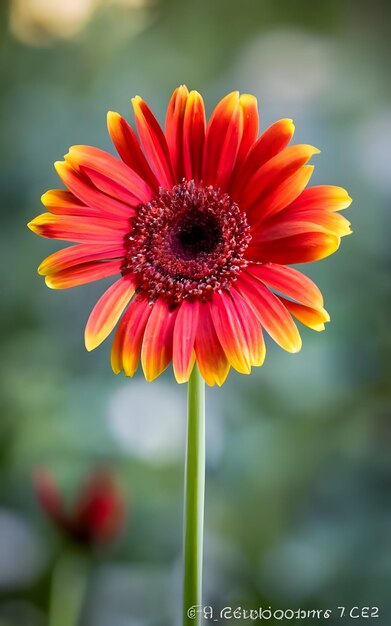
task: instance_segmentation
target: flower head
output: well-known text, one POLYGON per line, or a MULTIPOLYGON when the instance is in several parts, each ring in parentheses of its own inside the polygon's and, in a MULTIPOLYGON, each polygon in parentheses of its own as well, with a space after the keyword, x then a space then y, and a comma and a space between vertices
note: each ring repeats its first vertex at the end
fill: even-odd
POLYGON ((100 543, 108 543, 116 537, 121 529, 124 518, 124 503, 122 494, 109 472, 100 471, 94 472, 90 475, 80 491, 79 495, 68 509, 65 505, 53 475, 46 468, 41 468, 34 474, 34 485, 37 497, 42 508, 47 515, 64 534, 77 543, 90 545, 100 543))
POLYGON ((221 99, 207 123, 201 95, 182 86, 175 90, 169 104, 164 132, 148 106, 139 96, 133 99, 138 136, 119 113, 108 113, 108 129, 120 158, 90 146, 73 146, 56 168, 67 190, 50 190, 41 198, 48 211, 30 222, 29 227, 39 235, 77 243, 46 258, 38 268, 50 288, 67 288, 116 275, 120 275, 93 308, 84 333, 88 351, 102 343, 120 320, 112 348, 112 368, 132 377, 141 361, 146 380, 153 380, 172 362, 177 382, 187 381, 196 359, 206 383, 222 385, 231 366, 241 373, 250 373, 252 365, 262 365, 266 354, 262 328, 285 350, 297 353, 302 343, 294 318, 318 332, 329 319, 320 291, 310 279, 289 265, 319 260, 338 250, 341 237, 350 233, 350 223, 337 212, 352 202, 345 189, 334 186, 307 186, 314 167, 307 162, 319 150, 309 145, 288 145, 295 129, 291 120, 283 119, 270 126, 258 138, 258 111, 255 97, 234 92, 221 99))

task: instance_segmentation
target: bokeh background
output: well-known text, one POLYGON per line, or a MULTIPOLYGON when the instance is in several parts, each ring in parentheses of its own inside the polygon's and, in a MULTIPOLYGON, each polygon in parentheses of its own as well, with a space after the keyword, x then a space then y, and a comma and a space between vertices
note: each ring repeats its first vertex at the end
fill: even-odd
POLYGON ((222 389, 207 389, 207 481, 205 557, 205 602, 213 606, 335 609, 326 623, 340 624, 335 607, 379 606, 378 625, 391 625, 391 569, 390 282, 391 114, 389 21, 391 4, 377 0, 331 0, 327 2, 254 0, 2 0, 0 7, 0 162, 1 248, 0 595, 0 626, 76 626, 71 607, 83 596, 79 626, 168 626, 179 624, 186 389, 175 384, 170 371, 150 386, 139 375, 132 380, 112 375, 109 362, 110 341, 90 355, 83 348, 83 329, 90 310, 105 287, 104 281, 70 291, 49 291, 35 270, 41 260, 60 245, 32 236, 25 223, 41 211, 39 195, 58 184, 52 164, 73 144, 92 144, 111 150, 104 123, 107 109, 130 115, 130 97, 139 93, 149 101, 162 122, 169 94, 181 82, 204 93, 209 112, 218 99, 235 88, 258 96, 263 128, 280 117, 293 117, 297 128, 295 140, 320 147, 313 182, 345 185, 355 200, 346 214, 352 221, 354 233, 334 256, 305 269, 323 290, 332 321, 324 333, 302 330, 304 345, 301 354, 291 356, 270 343, 266 363, 249 378, 232 373, 222 389), (84 550, 65 540, 39 508, 31 479, 35 469, 43 466, 52 471, 69 506, 89 472, 104 465, 123 486, 127 513, 124 530, 110 546, 84 550))

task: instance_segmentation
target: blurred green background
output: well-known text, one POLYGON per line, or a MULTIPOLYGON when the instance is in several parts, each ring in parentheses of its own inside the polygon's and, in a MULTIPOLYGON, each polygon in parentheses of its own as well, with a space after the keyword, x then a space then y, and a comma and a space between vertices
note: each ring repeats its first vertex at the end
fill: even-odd
MULTIPOLYGON (((0 175, 2 299, 1 315, 0 530, 0 626, 47 626, 53 573, 59 560, 73 553, 38 507, 31 482, 34 468, 44 465, 52 471, 69 502, 90 470, 109 465, 126 492, 127 520, 120 538, 108 548, 93 551, 80 626, 170 626, 178 623, 181 579, 182 507, 186 389, 175 384, 170 371, 150 386, 139 374, 132 380, 112 374, 109 362, 110 341, 90 355, 83 348, 83 329, 90 310, 105 286, 101 282, 67 291, 49 291, 35 270, 42 259, 61 245, 32 236, 25 224, 41 211, 39 195, 58 184, 52 164, 73 144, 90 144, 111 150, 104 122, 107 109, 130 115, 130 96, 145 96, 162 122, 168 97, 180 82, 203 93, 209 112, 218 99, 233 89, 254 93, 259 99, 262 128, 281 117, 294 117, 297 142, 312 143, 321 149, 312 182, 346 186, 355 201, 347 213, 355 230, 335 256, 303 269, 321 286, 332 321, 323 334, 302 329, 304 347, 299 355, 288 355, 270 342, 266 364, 248 377, 231 373, 223 389, 207 389, 207 480, 205 558, 205 603, 215 606, 334 609, 327 624, 340 624, 335 607, 379 606, 378 625, 391 625, 391 546, 390 305, 391 92, 390 87, 389 2, 348 0, 274 2, 270 0, 2 0, 0 11, 0 175)), ((49 626, 68 626, 65 615, 49 626)), ((67 589, 59 604, 65 608, 67 589)))

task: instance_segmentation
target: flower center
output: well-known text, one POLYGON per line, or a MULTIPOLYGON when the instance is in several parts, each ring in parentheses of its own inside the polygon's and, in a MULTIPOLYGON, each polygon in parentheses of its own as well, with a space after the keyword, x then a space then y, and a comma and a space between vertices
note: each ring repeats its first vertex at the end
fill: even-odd
POLYGON ((136 276, 140 292, 144 292, 152 302, 162 296, 173 308, 185 299, 207 301, 211 298, 213 291, 220 289, 228 289, 246 263, 243 256, 251 238, 245 214, 231 200, 229 195, 211 187, 204 187, 191 181, 184 181, 169 190, 161 190, 153 200, 139 207, 137 215, 130 220, 132 229, 125 239, 126 255, 121 269, 123 276, 130 273, 136 276))

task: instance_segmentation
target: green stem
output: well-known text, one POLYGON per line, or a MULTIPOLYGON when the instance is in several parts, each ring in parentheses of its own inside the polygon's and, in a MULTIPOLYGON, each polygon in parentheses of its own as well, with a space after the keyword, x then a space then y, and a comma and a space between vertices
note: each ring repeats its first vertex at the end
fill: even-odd
POLYGON ((201 611, 196 611, 196 618, 190 607, 197 607, 201 610, 202 598, 202 572, 203 550, 204 505, 205 483, 205 384, 200 374, 197 364, 195 364, 188 383, 188 415, 185 481, 184 539, 184 625, 200 626, 202 618, 201 611))
POLYGON ((87 585, 88 569, 87 560, 80 555, 72 552, 61 556, 54 569, 52 576, 51 594, 49 612, 49 626, 76 626, 80 623, 82 608, 85 598, 87 585))

